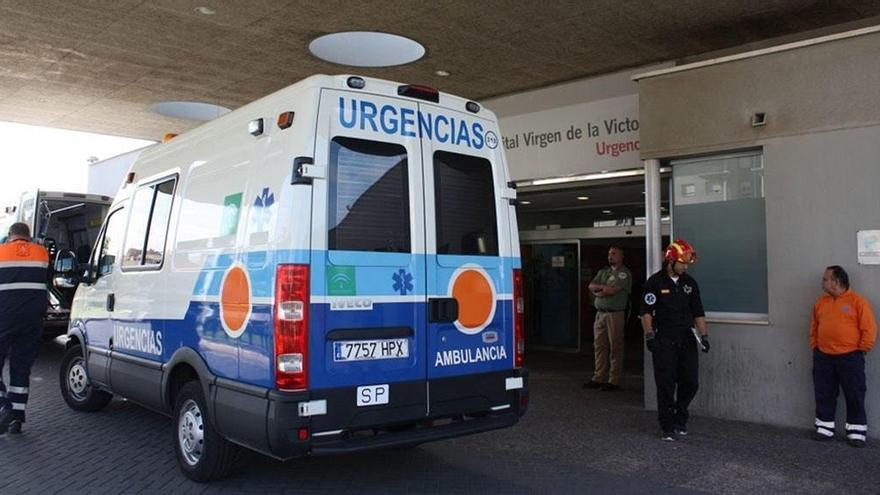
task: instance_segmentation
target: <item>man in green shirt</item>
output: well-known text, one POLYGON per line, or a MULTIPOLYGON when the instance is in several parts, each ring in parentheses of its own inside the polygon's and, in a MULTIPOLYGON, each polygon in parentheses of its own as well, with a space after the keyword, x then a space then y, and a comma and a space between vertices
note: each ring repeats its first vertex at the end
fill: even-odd
POLYGON ((585 384, 585 388, 596 388, 606 391, 619 390, 623 369, 623 357, 625 314, 631 291, 632 279, 630 270, 623 264, 624 254, 622 249, 613 245, 608 252, 608 262, 610 266, 599 271, 589 285, 589 289, 595 296, 595 305, 597 312, 594 324, 594 342, 595 370, 591 380, 585 384))

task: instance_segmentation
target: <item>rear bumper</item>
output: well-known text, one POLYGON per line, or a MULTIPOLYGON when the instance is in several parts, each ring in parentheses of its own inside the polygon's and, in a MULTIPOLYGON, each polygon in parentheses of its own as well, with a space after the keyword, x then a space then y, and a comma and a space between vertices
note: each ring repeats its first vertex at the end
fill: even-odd
POLYGON ((413 446, 423 443, 473 434, 513 426, 518 422, 519 416, 510 411, 502 414, 480 417, 455 419, 447 418, 445 424, 435 425, 432 421, 422 426, 413 425, 413 429, 382 431, 361 437, 338 438, 325 441, 313 441, 311 452, 314 455, 330 455, 351 453, 384 448, 413 446))
POLYGON ((391 384, 391 402, 384 406, 357 407, 355 397, 357 387, 350 387, 289 393, 269 390, 259 404, 252 395, 245 401, 228 395, 230 391, 225 391, 223 403, 215 403, 215 409, 222 434, 231 440, 280 459, 309 455, 330 455, 393 447, 404 447, 513 426, 526 411, 528 404, 528 372, 525 368, 507 371, 432 380, 430 384, 431 407, 427 408, 427 388, 424 381, 391 384), (312 411, 303 411, 302 404, 309 404, 312 411))

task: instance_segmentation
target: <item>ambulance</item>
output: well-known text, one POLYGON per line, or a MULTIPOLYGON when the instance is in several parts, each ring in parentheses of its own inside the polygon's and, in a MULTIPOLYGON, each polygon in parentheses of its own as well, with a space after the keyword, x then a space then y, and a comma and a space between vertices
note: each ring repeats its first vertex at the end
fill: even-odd
POLYGON ((229 473, 242 446, 282 460, 305 455, 343 454, 387 447, 403 447, 515 425, 528 405, 527 370, 524 366, 523 298, 514 190, 510 182, 495 116, 477 103, 424 87, 355 76, 313 76, 139 154, 114 201, 74 298, 65 356, 60 371, 61 392, 68 405, 78 411, 100 411, 115 395, 172 417, 174 448, 183 474, 202 482, 229 473))

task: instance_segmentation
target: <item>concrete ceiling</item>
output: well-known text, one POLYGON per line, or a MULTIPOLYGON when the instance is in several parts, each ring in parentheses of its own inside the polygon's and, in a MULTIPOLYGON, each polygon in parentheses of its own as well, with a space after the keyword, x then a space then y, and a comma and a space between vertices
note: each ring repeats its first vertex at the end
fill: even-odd
POLYGON ((859 24, 875 23, 880 7, 878 0, 492 0, 382 1, 312 0, 0 0, 0 120, 157 140, 166 132, 184 132, 199 122, 162 117, 149 111, 150 104, 171 100, 194 100, 235 108, 315 73, 352 73, 426 85, 476 100, 661 61, 679 60, 738 47, 751 48, 767 40, 791 38, 807 32, 844 30, 859 24), (306 49, 309 42, 321 34, 352 30, 384 31, 410 37, 424 44, 428 54, 417 63, 395 68, 365 70, 334 65, 314 58, 306 49), (208 17, 195 12, 200 5, 212 7, 217 13, 208 17), (450 71, 450 77, 435 76, 435 70, 450 71))

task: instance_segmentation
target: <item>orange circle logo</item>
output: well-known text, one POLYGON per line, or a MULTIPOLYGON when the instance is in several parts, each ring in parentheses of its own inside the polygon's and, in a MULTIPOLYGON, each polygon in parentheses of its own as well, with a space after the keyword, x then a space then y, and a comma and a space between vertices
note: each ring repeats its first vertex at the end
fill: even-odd
POLYGON ((493 319, 496 307, 496 295, 492 280, 484 270, 478 266, 468 265, 458 269, 451 278, 449 291, 452 297, 456 299, 458 306, 458 318, 454 323, 458 330, 466 334, 476 334, 483 330, 493 319))
POLYGON ((220 311, 221 321, 225 331, 230 337, 237 338, 243 333, 251 313, 250 294, 250 283, 248 275, 243 266, 237 263, 231 266, 225 273, 221 284, 220 297, 220 311))

